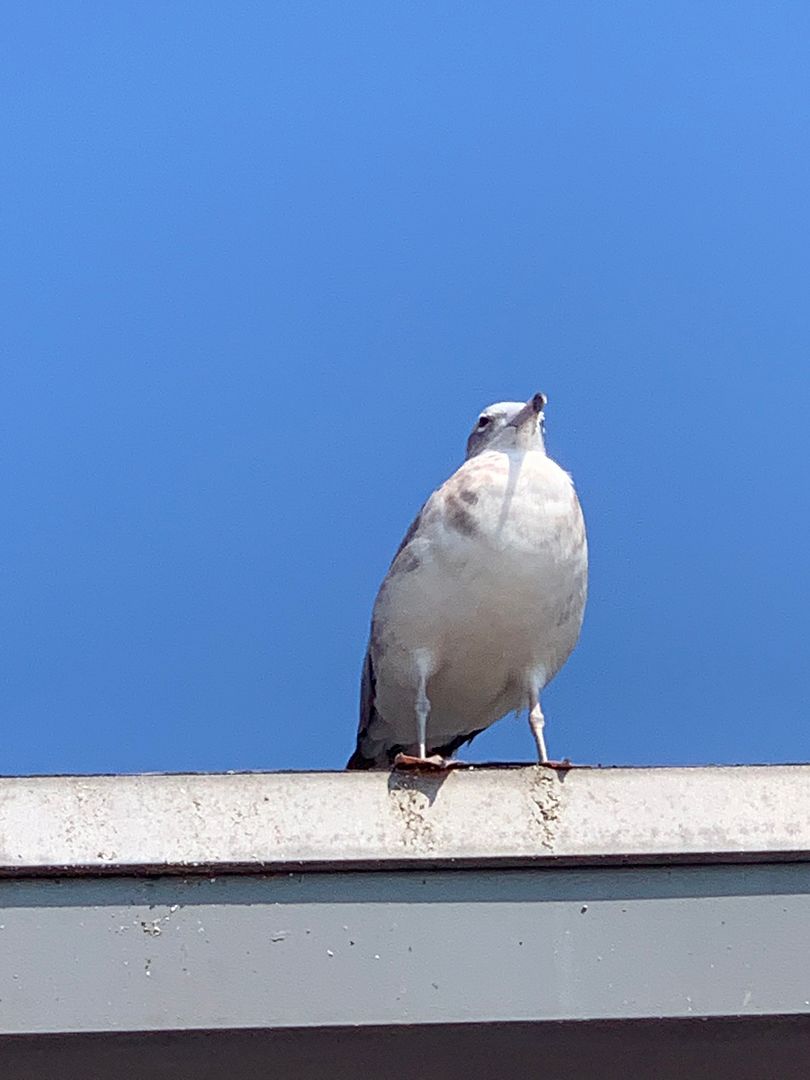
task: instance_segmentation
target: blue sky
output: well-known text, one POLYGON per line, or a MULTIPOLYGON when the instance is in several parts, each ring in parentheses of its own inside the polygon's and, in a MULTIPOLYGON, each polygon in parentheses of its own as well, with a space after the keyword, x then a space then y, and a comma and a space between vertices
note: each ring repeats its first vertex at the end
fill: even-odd
MULTIPOLYGON (((810 7, 797 2, 547 3, 118 3, 7 5, 0 49, 2 348, 1 773, 341 767, 353 745, 358 680, 374 593, 401 535, 426 495, 459 464, 470 423, 485 403, 546 392, 549 449, 577 480, 591 537, 591 594, 581 646, 544 697, 550 753, 590 763, 688 763, 810 760, 808 657, 810 391, 810 7)), ((508 718, 475 743, 469 758, 526 759, 534 753, 526 722, 508 718)))

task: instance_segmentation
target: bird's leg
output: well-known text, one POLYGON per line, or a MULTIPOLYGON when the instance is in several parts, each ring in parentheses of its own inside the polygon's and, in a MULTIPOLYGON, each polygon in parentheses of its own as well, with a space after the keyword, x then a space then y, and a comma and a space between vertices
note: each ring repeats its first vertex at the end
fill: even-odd
POLYGON ((424 665, 420 665, 420 677, 415 706, 417 725, 417 733, 418 755, 422 760, 426 759, 427 723, 430 712, 430 703, 427 695, 426 684, 427 680, 424 665))
POLYGON ((538 692, 533 690, 530 694, 529 709, 529 723, 537 748, 539 763, 565 772, 572 767, 571 763, 567 758, 560 761, 548 759, 544 736, 544 729, 545 719, 542 711, 538 692))
POLYGON ((529 725, 536 744, 538 755, 538 761, 545 764, 548 760, 548 757, 544 737, 544 716, 542 712, 538 693, 535 689, 530 695, 529 710, 529 725))
POLYGON ((430 703, 427 693, 427 683, 429 668, 428 657, 421 653, 417 657, 419 680, 415 703, 417 744, 418 750, 417 756, 401 753, 397 754, 394 760, 395 767, 414 768, 422 768, 441 770, 453 768, 460 763, 447 759, 438 754, 427 756, 427 724, 430 713, 430 703))

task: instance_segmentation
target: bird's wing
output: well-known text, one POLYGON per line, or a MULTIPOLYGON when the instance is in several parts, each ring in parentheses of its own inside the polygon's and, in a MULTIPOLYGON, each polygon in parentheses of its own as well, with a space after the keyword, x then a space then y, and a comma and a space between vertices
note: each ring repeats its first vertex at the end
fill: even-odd
POLYGON ((410 525, 405 534, 392 559, 389 568, 393 565, 397 558, 414 537, 420 526, 427 505, 427 501, 422 507, 410 525))
MULTIPOLYGON (((349 769, 366 769, 373 768, 377 762, 375 758, 367 756, 363 749, 371 728, 379 716, 376 708, 375 693, 376 681, 374 671, 372 654, 373 626, 364 661, 361 679, 359 720, 356 747, 346 766, 349 769)), ((418 532, 427 503, 426 501, 408 528, 389 565, 389 574, 397 559, 418 532)))
POLYGON ((360 702, 360 711, 356 747, 354 752, 347 763, 346 769, 369 769, 374 767, 376 763, 375 759, 366 755, 364 751, 364 745, 371 726, 378 717, 375 702, 375 678, 371 650, 371 643, 369 643, 364 661, 361 679, 360 702))

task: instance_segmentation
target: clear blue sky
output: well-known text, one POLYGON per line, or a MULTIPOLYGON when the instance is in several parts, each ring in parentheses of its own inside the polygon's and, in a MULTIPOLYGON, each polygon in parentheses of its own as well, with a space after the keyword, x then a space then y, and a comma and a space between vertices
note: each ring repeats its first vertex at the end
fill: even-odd
MULTIPOLYGON (((314 3, 117 3, 7 4, 0 47, 2 346, 1 773, 341 767, 353 745, 359 672, 375 590, 401 535, 426 495, 459 464, 470 422, 487 402, 547 393, 549 450, 575 475, 588 520, 592 555, 591 596, 580 648, 545 696, 550 753, 591 763, 810 760, 808 669, 810 566, 810 6, 798 2, 314 3)), ((534 752, 526 724, 508 718, 478 741, 469 758, 524 759, 534 752)))

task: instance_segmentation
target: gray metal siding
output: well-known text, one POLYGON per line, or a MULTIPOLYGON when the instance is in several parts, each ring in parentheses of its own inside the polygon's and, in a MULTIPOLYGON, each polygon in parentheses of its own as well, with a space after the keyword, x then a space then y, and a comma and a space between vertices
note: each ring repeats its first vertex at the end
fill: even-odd
POLYGON ((810 864, 777 865, 323 873, 219 877, 7 879, 0 884, 0 1033, 116 1031, 572 1020, 784 1014, 810 1012, 810 864))

